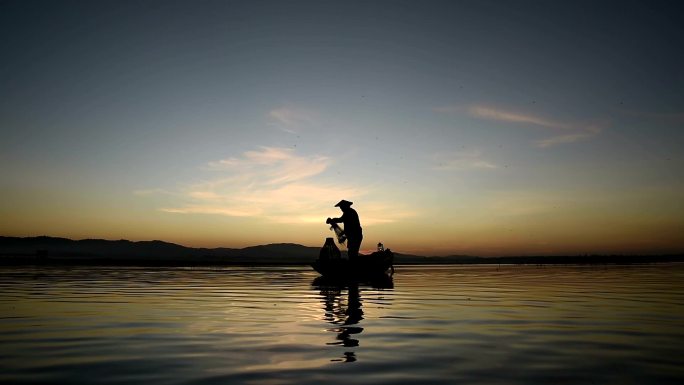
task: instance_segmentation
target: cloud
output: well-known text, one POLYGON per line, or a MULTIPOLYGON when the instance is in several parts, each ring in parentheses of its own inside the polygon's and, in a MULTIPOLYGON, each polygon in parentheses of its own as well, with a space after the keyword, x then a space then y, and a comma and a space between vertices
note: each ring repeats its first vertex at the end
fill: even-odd
POLYGON ((182 193, 183 203, 176 206, 161 208, 164 212, 183 214, 211 214, 238 217, 259 217, 273 222, 286 223, 306 223, 314 220, 318 221, 330 214, 331 202, 343 197, 350 199, 364 195, 367 191, 352 186, 321 182, 313 179, 326 171, 331 163, 330 158, 321 155, 303 156, 288 148, 268 147, 260 147, 259 149, 245 152, 240 157, 233 157, 208 163, 203 169, 210 174, 204 181, 187 186, 182 193))
POLYGON ((449 106, 433 108, 433 111, 440 113, 465 113, 473 117, 488 120, 539 127, 550 130, 555 132, 556 134, 548 138, 535 141, 534 146, 544 148, 563 144, 567 144, 589 139, 600 134, 609 122, 593 123, 583 123, 577 122, 561 121, 523 112, 504 110, 488 106, 480 105, 466 106, 468 107, 449 106))
POLYGON ((536 141, 535 144, 538 147, 544 148, 566 143, 573 143, 579 141, 588 139, 593 137, 601 133, 603 129, 600 125, 591 125, 584 127, 581 131, 565 135, 556 136, 549 138, 536 141))
POLYGON ((298 181, 321 173, 327 169, 331 161, 328 157, 322 156, 302 157, 295 154, 294 150, 286 148, 262 147, 257 151, 249 151, 244 153, 242 158, 230 158, 208 163, 207 169, 221 171, 240 171, 235 174, 245 177, 252 177, 259 176, 259 180, 264 181, 268 184, 277 184, 298 181))
POLYGON ((196 205, 189 205, 178 208, 162 208, 161 211, 172 213, 189 214, 214 214, 237 217, 245 217, 257 215, 262 211, 255 208, 251 209, 247 208, 236 208, 221 206, 204 205, 200 204, 196 205))
POLYGON ((145 189, 135 190, 134 189, 133 194, 139 196, 161 195, 174 195, 174 193, 165 189, 155 188, 151 189, 145 189))
POLYGON ((574 129, 573 125, 568 123, 556 121, 533 115, 501 110, 483 106, 472 106, 468 108, 469 115, 480 118, 507 122, 516 123, 522 123, 557 129, 574 129))
POLYGON ((435 155, 433 160, 437 165, 434 169, 443 170, 454 170, 477 169, 497 169, 499 166, 483 158, 480 150, 467 150, 465 151, 458 151, 447 153, 439 153, 435 155))
POLYGON ((283 131, 294 134, 298 133, 302 130, 316 124, 318 120, 318 113, 307 109, 295 107, 279 107, 268 112, 268 117, 271 123, 283 131))
POLYGON ((401 203, 381 204, 373 200, 374 186, 359 187, 336 180, 328 182, 324 174, 332 163, 329 157, 321 155, 300 155, 292 149, 275 147, 261 147, 255 150, 245 152, 238 156, 210 162, 202 168, 206 176, 203 181, 187 185, 173 196, 179 203, 159 209, 167 213, 213 215, 255 218, 267 222, 283 224, 296 224, 323 223, 325 218, 340 213, 332 205, 340 199, 358 200, 363 226, 393 222, 416 214, 404 208, 401 203))

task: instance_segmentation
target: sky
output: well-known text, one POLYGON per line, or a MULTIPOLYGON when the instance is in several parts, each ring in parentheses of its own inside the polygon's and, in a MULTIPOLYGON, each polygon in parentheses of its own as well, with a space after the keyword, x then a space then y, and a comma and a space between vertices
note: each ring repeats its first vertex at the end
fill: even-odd
POLYGON ((2 1, 0 8, 0 235, 145 240, 157 239, 195 247, 237 247, 280 242, 319 246, 332 234, 324 220, 342 214, 334 205, 341 199, 353 201, 364 228, 363 252, 381 242, 396 251, 426 255, 468 254, 473 255, 657 254, 684 252, 684 33, 684 7, 677 1, 81 1, 2 1))

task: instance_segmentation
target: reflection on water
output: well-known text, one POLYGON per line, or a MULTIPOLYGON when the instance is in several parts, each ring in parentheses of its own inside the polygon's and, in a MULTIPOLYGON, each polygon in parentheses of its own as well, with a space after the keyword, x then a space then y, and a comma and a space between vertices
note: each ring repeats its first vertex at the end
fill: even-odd
MULTIPOLYGON (((360 323, 363 319, 362 299, 360 293, 360 285, 367 286, 375 290, 393 289, 393 276, 380 276, 369 282, 341 282, 320 277, 314 279, 311 286, 318 289, 324 306, 324 319, 335 327, 326 330, 336 333, 336 341, 327 343, 329 345, 339 345, 349 348, 359 346, 358 335, 364 330, 360 323), (346 290, 346 301, 344 292, 346 290)), ((330 361, 355 362, 357 358, 353 349, 344 352, 343 359, 333 359, 330 361)))
MULTIPOLYGON (((335 282, 327 282, 320 277, 313 281, 312 286, 318 289, 323 303, 324 313, 323 319, 334 326, 326 330, 336 334, 336 340, 333 342, 328 342, 327 345, 340 345, 347 348, 351 348, 359 346, 359 335, 364 329, 360 324, 363 319, 362 301, 358 282, 343 283, 335 282)), ((356 362, 357 358, 354 350, 345 350, 343 358, 333 359, 330 361, 356 362)), ((391 282, 391 277, 388 277, 388 282, 391 282)))
MULTIPOLYGON (((336 341, 326 343, 329 345, 341 345, 348 348, 359 346, 359 340, 351 337, 362 332, 364 327, 357 326, 363 318, 363 311, 361 308, 361 302, 358 289, 358 285, 350 285, 347 290, 348 297, 345 304, 341 301, 342 287, 321 287, 321 294, 324 299, 325 305, 325 319, 336 327, 327 329, 328 331, 336 333, 336 341)), ((355 351, 344 351, 344 362, 352 362, 356 361, 355 351)), ((332 361, 340 361, 338 358, 332 361)))
POLYGON ((187 384, 312 384, 316 383, 395 384, 494 384, 680 384, 684 377, 684 264, 641 266, 569 266, 547 267, 523 266, 400 266, 392 282, 353 285, 327 282, 308 269, 296 267, 256 268, 147 269, 66 267, 58 268, 8 267, 0 269, 0 383, 125 384, 132 383, 187 384))

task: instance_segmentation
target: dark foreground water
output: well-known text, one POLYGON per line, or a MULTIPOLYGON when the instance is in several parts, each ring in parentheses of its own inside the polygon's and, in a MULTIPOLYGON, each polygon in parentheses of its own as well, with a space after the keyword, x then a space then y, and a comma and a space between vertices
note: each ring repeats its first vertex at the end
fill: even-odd
POLYGON ((382 288, 364 285, 341 287, 313 281, 317 275, 305 268, 226 268, 170 269, 81 267, 71 268, 0 268, 0 383, 120 384, 642 384, 681 384, 684 379, 684 265, 650 265, 646 266, 570 267, 498 266, 399 267, 393 281, 382 288))

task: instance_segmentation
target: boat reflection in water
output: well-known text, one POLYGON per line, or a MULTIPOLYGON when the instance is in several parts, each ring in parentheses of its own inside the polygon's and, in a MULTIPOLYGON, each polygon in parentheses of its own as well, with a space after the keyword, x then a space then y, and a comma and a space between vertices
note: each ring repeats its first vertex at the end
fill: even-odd
POLYGON ((335 341, 326 344, 340 346, 347 348, 342 358, 333 359, 330 361, 355 362, 357 358, 354 349, 360 345, 359 336, 364 330, 360 323, 364 319, 363 302, 360 292, 360 287, 369 287, 373 289, 393 289, 393 278, 388 275, 376 280, 363 282, 357 281, 347 281, 320 276, 311 283, 314 289, 318 290, 323 304, 324 314, 324 320, 334 326, 325 330, 336 334, 335 341))

